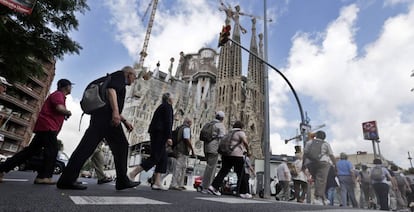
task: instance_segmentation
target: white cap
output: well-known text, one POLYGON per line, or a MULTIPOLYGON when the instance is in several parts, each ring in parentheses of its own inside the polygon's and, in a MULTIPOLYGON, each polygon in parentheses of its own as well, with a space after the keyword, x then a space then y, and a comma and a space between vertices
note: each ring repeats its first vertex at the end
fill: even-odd
POLYGON ((218 111, 217 113, 216 111, 216 116, 220 116, 218 117, 224 118, 225 116, 224 112, 222 111, 218 111))
POLYGON ((0 84, 6 85, 9 86, 13 86, 6 80, 7 79, 1 76, 0 77, 0 84))

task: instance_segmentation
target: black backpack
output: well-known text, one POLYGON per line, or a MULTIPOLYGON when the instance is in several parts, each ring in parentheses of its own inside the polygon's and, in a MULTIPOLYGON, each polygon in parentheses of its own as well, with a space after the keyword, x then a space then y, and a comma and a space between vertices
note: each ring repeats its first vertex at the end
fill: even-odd
POLYGON ((241 130, 232 130, 232 131, 225 135, 220 141, 218 149, 218 153, 222 155, 230 155, 237 146, 241 144, 241 140, 239 140, 237 144, 233 146, 231 145, 232 143, 232 139, 234 135, 235 131, 236 132, 241 130))
POLYGON ((179 125, 181 126, 175 127, 177 128, 172 131, 172 139, 173 143, 172 148, 176 147, 178 143, 182 141, 183 135, 183 133, 184 125, 179 125))

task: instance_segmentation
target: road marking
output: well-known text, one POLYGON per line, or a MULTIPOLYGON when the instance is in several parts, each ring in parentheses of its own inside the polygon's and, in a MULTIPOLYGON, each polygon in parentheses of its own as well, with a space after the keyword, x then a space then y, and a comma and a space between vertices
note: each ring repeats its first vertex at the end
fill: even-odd
POLYGON ((3 181, 16 182, 26 182, 30 180, 27 179, 16 179, 8 178, 4 178, 3 181))
POLYGON ((141 197, 134 197, 102 196, 70 196, 71 199, 75 204, 80 205, 138 205, 159 204, 170 204, 170 203, 153 200, 141 197))
POLYGON ((236 198, 228 198, 208 197, 197 197, 196 199, 211 201, 219 202, 224 203, 235 204, 248 203, 246 204, 255 203, 270 203, 272 202, 261 200, 248 199, 236 198))

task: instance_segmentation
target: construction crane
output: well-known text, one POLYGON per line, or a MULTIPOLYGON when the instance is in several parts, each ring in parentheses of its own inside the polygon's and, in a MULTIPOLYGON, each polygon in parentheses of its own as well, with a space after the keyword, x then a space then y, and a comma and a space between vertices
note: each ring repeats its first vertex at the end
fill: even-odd
POLYGON ((144 15, 142 18, 142 22, 146 16, 148 12, 152 5, 151 14, 148 22, 146 34, 145 35, 143 47, 140 53, 139 52, 140 58, 138 64, 135 64, 135 68, 138 69, 142 68, 144 64, 145 57, 148 55, 147 52, 148 45, 152 29, 154 21, 156 10, 158 4, 158 0, 151 0, 151 1, 148 6, 144 15))

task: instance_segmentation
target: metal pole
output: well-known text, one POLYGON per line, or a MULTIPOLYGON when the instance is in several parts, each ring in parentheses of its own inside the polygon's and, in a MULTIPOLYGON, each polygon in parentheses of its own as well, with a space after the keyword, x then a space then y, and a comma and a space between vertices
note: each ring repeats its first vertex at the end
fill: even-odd
MULTIPOLYGON (((269 101, 268 68, 267 66, 263 66, 264 70, 264 141, 263 139, 264 145, 264 198, 270 198, 270 146, 270 142, 269 109, 269 101)), ((266 62, 268 59, 268 46, 267 23, 267 0, 264 0, 264 53, 263 57, 266 62)))
POLYGON ((375 141, 374 140, 370 140, 372 141, 374 155, 374 159, 378 158, 377 157, 376 149, 375 145, 375 141))

